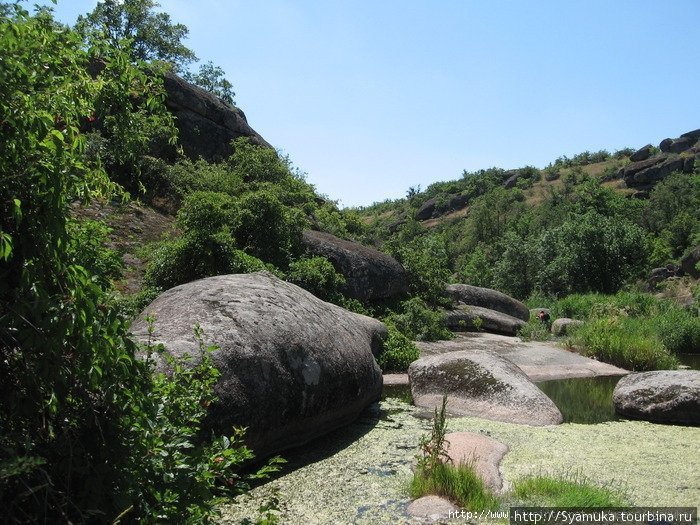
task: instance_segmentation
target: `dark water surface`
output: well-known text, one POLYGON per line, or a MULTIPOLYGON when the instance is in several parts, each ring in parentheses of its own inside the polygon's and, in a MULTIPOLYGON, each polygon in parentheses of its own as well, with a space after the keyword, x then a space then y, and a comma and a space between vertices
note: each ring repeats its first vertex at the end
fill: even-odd
POLYGON ((608 421, 614 421, 620 419, 615 412, 612 401, 612 394, 620 376, 602 376, 600 377, 564 379, 541 382, 536 384, 557 406, 562 413, 565 422, 593 424, 608 421))

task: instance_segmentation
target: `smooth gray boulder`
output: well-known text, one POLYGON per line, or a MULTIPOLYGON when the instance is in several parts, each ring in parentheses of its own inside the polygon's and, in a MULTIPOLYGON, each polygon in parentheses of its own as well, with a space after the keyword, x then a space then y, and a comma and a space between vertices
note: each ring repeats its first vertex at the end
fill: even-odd
POLYGON ((476 306, 500 312, 527 322, 530 316, 529 308, 521 302, 501 292, 491 289, 474 286, 466 284, 451 284, 446 287, 446 294, 457 302, 472 306, 476 306))
POLYGON ((302 241, 308 252, 314 255, 326 257, 332 263, 336 270, 345 277, 346 283, 342 290, 345 295, 363 301, 368 301, 388 299, 400 296, 408 292, 408 280, 406 272, 399 262, 388 255, 355 242, 339 238, 331 234, 319 231, 305 230, 303 234, 302 241))
POLYGON ((517 366, 495 353, 485 350, 470 350, 422 357, 410 365, 408 372, 411 391, 414 402, 417 406, 433 409, 441 406, 443 394, 448 396, 447 412, 454 415, 474 416, 492 420, 539 426, 562 423, 563 418, 558 408, 517 366))
POLYGON ((569 335, 572 328, 575 328, 583 325, 583 321, 567 318, 558 318, 552 323, 551 330, 552 334, 556 336, 560 336, 569 335))
POLYGON ((246 442, 259 458, 303 443, 353 421, 365 407, 379 399, 382 388, 382 374, 372 354, 379 350, 387 328, 380 322, 322 301, 299 287, 281 280, 266 272, 216 276, 188 283, 166 291, 147 307, 131 327, 134 336, 143 343, 148 340, 148 326, 143 319, 146 314, 156 315, 154 342, 163 344, 172 355, 197 354, 197 345, 192 328, 196 322, 201 326, 205 343, 219 345, 211 359, 222 374, 214 390, 219 399, 210 409, 207 427, 229 436, 233 426, 247 427, 246 442))
POLYGON ((455 309, 444 311, 444 322, 446 327, 453 331, 477 331, 482 330, 488 332, 509 335, 515 335, 526 323, 520 319, 511 316, 498 311, 488 309, 477 306, 458 305, 455 309), (477 317, 481 321, 476 321, 477 317))
POLYGON ((619 381, 613 393, 613 401, 616 412, 627 417, 662 423, 668 423, 700 425, 700 371, 691 370, 677 371, 655 371, 629 374, 619 381))

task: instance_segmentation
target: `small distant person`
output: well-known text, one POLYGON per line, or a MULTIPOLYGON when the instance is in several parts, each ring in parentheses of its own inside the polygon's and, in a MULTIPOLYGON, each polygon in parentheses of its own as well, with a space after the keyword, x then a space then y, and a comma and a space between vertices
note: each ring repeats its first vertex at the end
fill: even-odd
POLYGON ((550 321, 550 317, 549 313, 544 310, 540 310, 539 314, 538 315, 539 320, 548 327, 549 327, 550 321))

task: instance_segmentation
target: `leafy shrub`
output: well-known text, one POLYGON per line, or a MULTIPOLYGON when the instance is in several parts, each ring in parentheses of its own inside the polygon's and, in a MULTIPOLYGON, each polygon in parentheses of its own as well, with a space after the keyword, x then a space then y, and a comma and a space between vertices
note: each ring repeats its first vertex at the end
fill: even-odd
POLYGON ((121 277, 123 266, 122 260, 118 252, 105 246, 111 229, 104 222, 85 219, 79 220, 71 219, 66 222, 67 233, 70 239, 68 247, 68 258, 75 264, 81 266, 94 276, 102 288, 107 289, 111 288, 113 281, 121 277))
POLYGON ((437 305, 445 302, 445 284, 449 281, 451 273, 448 268, 448 255, 445 240, 438 236, 418 237, 409 243, 404 243, 399 240, 393 245, 387 247, 403 266, 408 274, 409 286, 411 293, 418 296, 430 304, 437 305))
POLYGON ((389 334, 383 345, 382 351, 377 360, 379 365, 383 372, 405 372, 413 361, 417 360, 419 356, 419 350, 411 339, 399 331, 393 326, 388 324, 389 334))
MULTIPOLYGON (((203 342, 201 329, 195 325, 195 335, 198 342, 197 355, 175 358, 161 346, 146 345, 146 361, 153 373, 153 387, 146 413, 135 414, 134 424, 138 431, 129 444, 134 462, 141 477, 132 487, 129 498, 138 502, 136 513, 144 516, 146 522, 204 522, 217 513, 213 501, 220 496, 232 496, 249 489, 249 481, 265 477, 276 470, 281 459, 275 458, 253 474, 241 475, 238 471, 243 463, 254 458, 252 451, 243 444, 244 430, 235 428, 232 436, 213 439, 203 443, 199 435, 210 404, 216 401, 214 386, 221 375, 211 361, 211 355, 217 348, 213 346, 206 347, 203 342), (165 363, 169 371, 168 375, 154 370, 156 357, 165 363)), ((153 319, 149 317, 149 334, 153 333, 153 319)))
POLYGON ((222 231, 208 236, 193 234, 187 235, 177 240, 165 242, 160 248, 156 250, 151 261, 148 266, 144 280, 145 285, 166 290, 175 286, 210 276, 235 273, 247 273, 264 270, 274 270, 258 259, 236 248, 234 240, 228 232, 222 231))
POLYGON ((307 220, 303 212, 295 208, 284 205, 271 189, 267 188, 247 193, 240 198, 236 200, 235 212, 232 221, 232 231, 239 246, 248 253, 283 270, 287 268, 289 262, 301 252, 301 243, 302 231, 307 225, 307 220))
POLYGON ((212 511, 212 496, 245 489, 235 468, 247 453, 238 440, 218 439, 209 444, 199 441, 200 423, 217 374, 205 353, 198 364, 173 362, 174 376, 153 375, 152 363, 138 358, 136 344, 128 337, 128 326, 105 291, 80 261, 79 245, 88 245, 98 269, 107 256, 99 252, 101 243, 90 243, 78 226, 77 240, 70 240, 69 203, 95 195, 106 197, 118 190, 101 170, 82 154, 84 143, 80 130, 99 110, 111 131, 122 130, 124 137, 114 137, 116 157, 126 162, 139 156, 165 110, 158 84, 116 49, 100 47, 107 67, 96 83, 88 74, 88 55, 79 36, 54 22, 46 10, 32 17, 17 5, 5 5, 0 20, 3 78, 0 84, 0 107, 5 123, 0 128, 0 317, 0 509, 7 522, 203 522, 212 511))
POLYGON ((346 283, 344 276, 336 271, 331 262, 324 257, 312 257, 299 259, 290 263, 286 279, 310 292, 320 299, 338 304, 342 301, 341 287, 346 283))
POLYGON ((551 339, 551 335, 550 328, 547 324, 536 318, 530 319, 528 323, 518 330, 518 336, 525 341, 546 341, 551 339))
POLYGON ((390 313, 386 318, 386 322, 392 324, 402 333, 413 340, 432 341, 443 339, 450 339, 454 336, 445 326, 443 320, 443 315, 438 311, 430 309, 419 297, 415 297, 404 302, 400 303, 398 310, 390 313))
POLYGON ((590 212, 578 218, 569 220, 559 227, 546 231, 538 241, 536 258, 539 265, 536 282, 538 288, 548 294, 562 295, 574 292, 598 291, 609 293, 617 291, 627 280, 639 276, 646 260, 646 235, 639 227, 627 221, 603 216, 594 212, 590 212))
POLYGON ((234 200, 224 193, 198 191, 190 194, 185 200, 177 216, 177 224, 188 234, 193 234, 201 236, 229 229, 235 204, 234 200))

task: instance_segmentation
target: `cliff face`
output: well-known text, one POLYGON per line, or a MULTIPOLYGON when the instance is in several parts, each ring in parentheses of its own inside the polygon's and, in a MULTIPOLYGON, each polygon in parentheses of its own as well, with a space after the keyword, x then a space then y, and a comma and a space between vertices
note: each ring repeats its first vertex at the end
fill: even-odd
POLYGON ((231 141, 240 137, 249 137, 252 143, 266 147, 273 147, 253 129, 249 125, 243 111, 227 104, 214 95, 184 80, 175 74, 167 73, 164 78, 164 86, 167 93, 166 106, 176 118, 176 125, 179 131, 179 143, 186 155, 194 160, 201 157, 209 161, 221 161, 233 153, 231 141))

